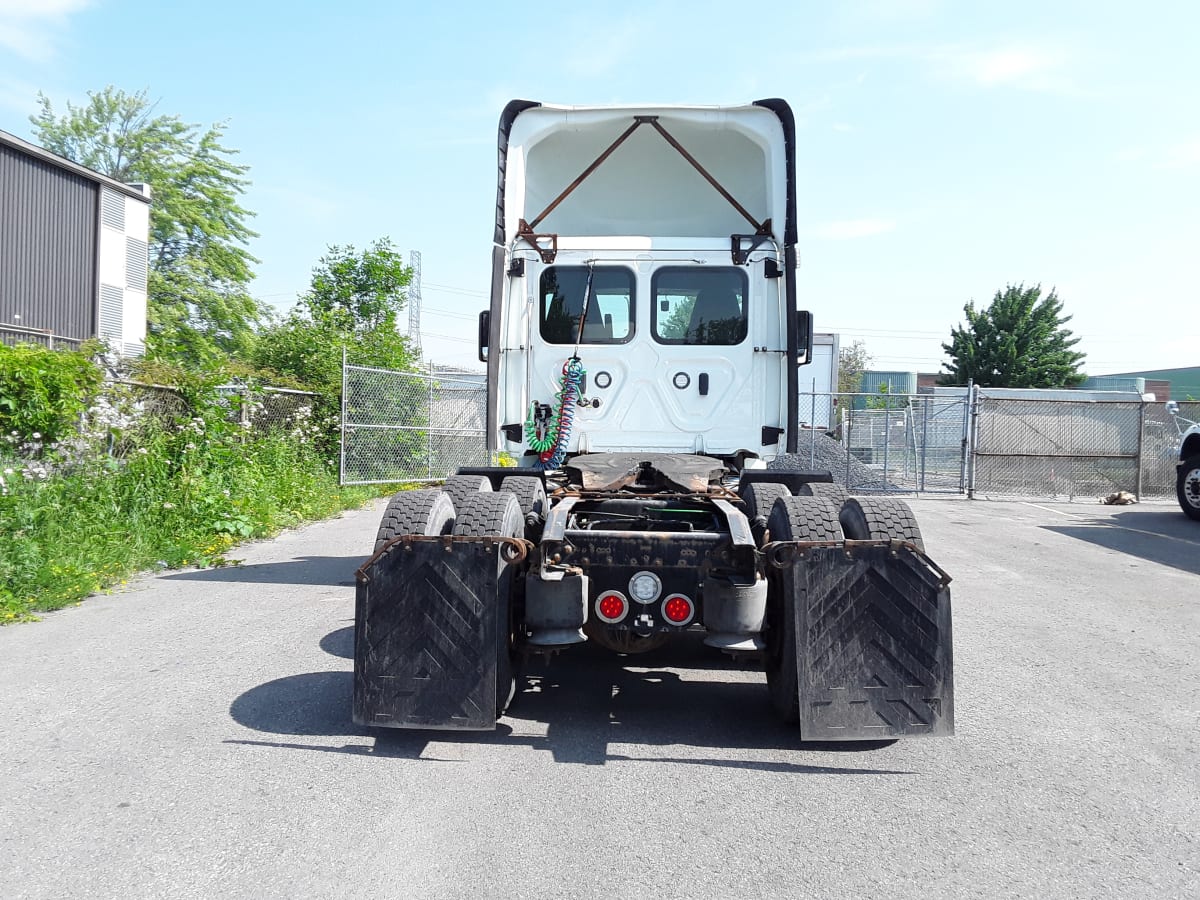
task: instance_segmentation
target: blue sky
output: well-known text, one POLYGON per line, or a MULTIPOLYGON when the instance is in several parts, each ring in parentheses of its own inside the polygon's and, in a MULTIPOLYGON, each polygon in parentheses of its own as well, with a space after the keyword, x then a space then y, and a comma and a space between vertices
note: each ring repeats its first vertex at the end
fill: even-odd
POLYGON ((424 349, 439 364, 472 364, 475 314, 486 302, 495 182, 495 127, 503 104, 514 96, 562 104, 658 103, 740 103, 772 95, 788 98, 799 119, 800 296, 821 329, 864 341, 877 369, 936 371, 944 358, 941 346, 970 298, 983 305, 1008 282, 1057 287, 1092 374, 1200 364, 1200 2, 1176 2, 876 0, 772 5, 689 2, 570 4, 344 2, 339 4, 117 0, 0 0, 0 128, 27 139, 39 89, 60 109, 108 84, 160 98, 159 110, 196 123, 228 122, 226 142, 252 170, 245 205, 257 213, 252 251, 261 261, 253 292, 283 309, 291 305, 327 244, 365 245, 381 235, 423 254, 424 349))

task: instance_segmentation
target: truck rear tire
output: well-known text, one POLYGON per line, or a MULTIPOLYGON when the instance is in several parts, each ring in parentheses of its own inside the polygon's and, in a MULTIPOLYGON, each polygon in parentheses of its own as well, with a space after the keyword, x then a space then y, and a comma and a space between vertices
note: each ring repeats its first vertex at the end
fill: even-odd
POLYGON ((746 516, 752 523, 756 518, 761 517, 765 519, 769 516, 776 499, 790 497, 791 493, 785 484, 769 482, 756 482, 744 486, 741 491, 741 498, 746 508, 746 516))
MULTIPOLYGON (((789 725, 799 722, 799 690, 797 661, 796 598, 798 593, 793 566, 780 570, 772 570, 769 583, 766 622, 763 635, 765 644, 764 665, 771 706, 779 719, 789 725)), ((772 541, 841 541, 843 537, 837 506, 831 500, 821 497, 785 497, 776 502, 768 519, 768 528, 772 541)))
POLYGON ((1200 520, 1200 455, 1194 455, 1185 460, 1178 470, 1177 481, 1177 498, 1183 512, 1190 518, 1194 520, 1200 520))
POLYGON ((893 498, 848 498, 841 510, 840 521, 847 540, 897 540, 911 542, 924 552, 924 544, 912 510, 906 502, 893 498))
MULTIPOLYGON (((480 537, 486 536, 524 538, 524 520, 518 500, 509 492, 477 491, 467 495, 457 512, 453 535, 480 537)), ((517 624, 513 613, 512 594, 514 583, 513 567, 498 557, 498 571, 496 597, 497 647, 496 667, 497 717, 504 714, 515 694, 516 632, 517 624)))
POLYGON ((463 475, 457 474, 447 478, 440 490, 449 495, 456 511, 466 501, 468 497, 481 492, 492 492, 492 485, 487 476, 477 475, 463 475))
POLYGON ((831 500, 840 509, 850 496, 846 487, 839 483, 819 482, 812 482, 803 485, 798 492, 798 496, 809 496, 825 498, 831 500))
POLYGON ((377 552, 390 540, 401 535, 439 535, 451 533, 455 520, 455 511, 449 497, 438 489, 401 491, 391 498, 382 518, 373 550, 377 552))
POLYGON ((500 485, 500 491, 510 493, 518 499, 523 516, 527 517, 532 514, 536 514, 544 519, 548 512, 549 505, 544 484, 540 478, 532 476, 522 476, 514 475, 503 478, 500 485))

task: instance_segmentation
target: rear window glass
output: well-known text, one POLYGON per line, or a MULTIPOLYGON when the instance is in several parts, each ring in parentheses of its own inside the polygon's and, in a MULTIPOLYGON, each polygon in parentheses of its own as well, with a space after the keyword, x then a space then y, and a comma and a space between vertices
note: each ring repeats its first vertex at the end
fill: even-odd
POLYGON ((745 340, 748 332, 747 305, 748 280, 744 271, 735 267, 669 267, 657 270, 652 281, 652 326, 654 339, 661 343, 701 345, 735 345, 745 340))
POLYGON ((633 272, 628 268, 596 266, 591 270, 590 286, 588 266, 553 266, 543 271, 540 280, 540 332, 544 341, 554 344, 573 344, 578 342, 586 344, 625 343, 634 335, 635 281, 633 272))

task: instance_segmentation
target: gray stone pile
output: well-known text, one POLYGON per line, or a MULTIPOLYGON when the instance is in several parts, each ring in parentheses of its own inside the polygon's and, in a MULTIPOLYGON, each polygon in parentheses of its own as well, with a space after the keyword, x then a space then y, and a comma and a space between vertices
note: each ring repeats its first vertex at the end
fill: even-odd
POLYGON ((895 489, 882 477, 882 473, 866 465, 852 455, 837 441, 821 432, 812 433, 806 431, 800 435, 799 452, 794 454, 783 453, 768 463, 768 469, 810 469, 831 471, 834 481, 844 485, 852 491, 879 491, 895 489))

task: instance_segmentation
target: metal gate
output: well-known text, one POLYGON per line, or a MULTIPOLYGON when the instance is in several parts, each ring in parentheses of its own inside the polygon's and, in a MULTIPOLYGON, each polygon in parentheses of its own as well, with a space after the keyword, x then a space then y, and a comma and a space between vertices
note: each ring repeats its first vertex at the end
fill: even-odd
POLYGON ((340 480, 343 485, 435 480, 447 477, 460 467, 484 465, 489 461, 485 437, 486 407, 485 375, 465 372, 436 372, 431 364, 429 373, 404 372, 343 363, 340 480))

